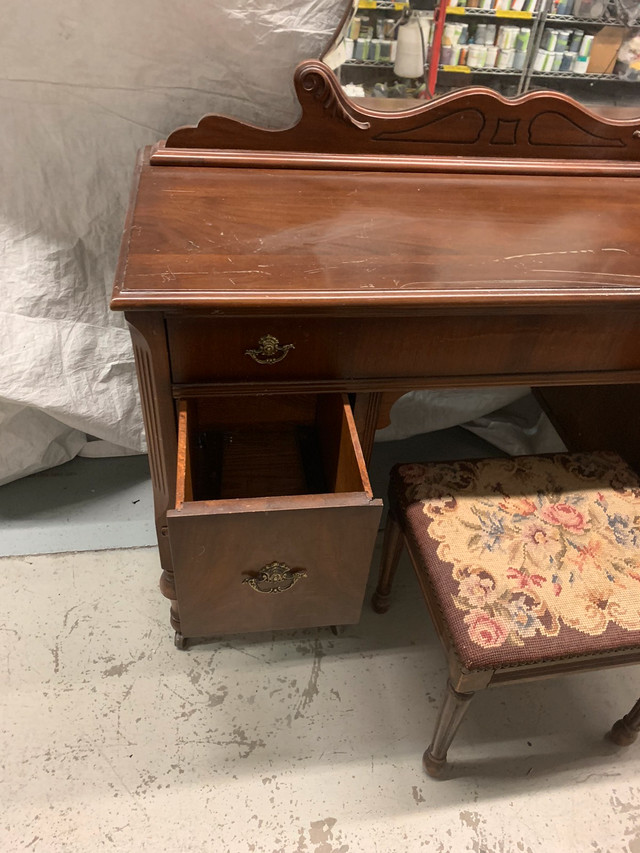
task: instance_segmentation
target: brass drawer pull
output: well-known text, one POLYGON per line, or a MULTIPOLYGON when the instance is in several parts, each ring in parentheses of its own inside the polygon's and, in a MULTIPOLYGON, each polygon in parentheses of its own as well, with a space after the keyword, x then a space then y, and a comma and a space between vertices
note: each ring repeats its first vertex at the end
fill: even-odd
POLYGON ((293 587, 296 582, 301 579, 307 577, 307 572, 303 569, 293 571, 286 564, 278 562, 273 562, 261 568, 256 576, 244 578, 242 582, 248 584, 251 588, 260 593, 282 593, 293 587))
POLYGON ((272 335, 266 334, 259 339, 257 349, 247 349, 244 354, 251 357, 255 361, 260 364, 274 364, 284 359, 290 350, 295 348, 293 344, 280 345, 278 339, 272 335))

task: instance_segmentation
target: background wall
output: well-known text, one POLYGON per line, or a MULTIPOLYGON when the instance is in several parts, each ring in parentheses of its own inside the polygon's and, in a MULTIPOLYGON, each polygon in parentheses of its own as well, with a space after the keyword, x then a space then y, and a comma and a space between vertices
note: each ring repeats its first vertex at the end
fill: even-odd
POLYGON ((145 450, 129 335, 121 315, 109 313, 108 305, 136 150, 213 111, 272 127, 286 126, 296 120, 297 108, 291 84, 294 67, 302 59, 320 56, 341 18, 344 0, 255 0, 250 4, 236 0, 191 3, 162 0, 115 0, 101 5, 82 0, 33 0, 28 4, 5 0, 0 42, 3 68, 0 84, 0 444, 0 483, 61 463, 79 453, 94 455, 145 450), (102 440, 87 442, 87 433, 102 440))

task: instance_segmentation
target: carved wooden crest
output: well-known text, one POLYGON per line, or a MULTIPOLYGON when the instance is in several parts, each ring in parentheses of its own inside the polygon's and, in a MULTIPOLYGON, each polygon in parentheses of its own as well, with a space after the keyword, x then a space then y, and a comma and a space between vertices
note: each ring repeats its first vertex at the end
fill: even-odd
POLYGON ((196 127, 183 127, 174 131, 152 157, 152 163, 188 162, 187 152, 199 152, 203 163, 208 161, 205 152, 261 152, 326 155, 336 159, 336 167, 341 156, 364 158, 385 157, 385 168, 389 167, 388 158, 487 158, 495 160, 594 161, 640 164, 640 120, 612 120, 597 116, 566 95, 550 92, 534 92, 511 101, 485 88, 468 88, 423 104, 408 112, 385 113, 361 108, 346 97, 333 73, 319 61, 311 60, 299 64, 293 81, 303 113, 295 126, 282 130, 269 130, 217 115, 205 116, 196 127))

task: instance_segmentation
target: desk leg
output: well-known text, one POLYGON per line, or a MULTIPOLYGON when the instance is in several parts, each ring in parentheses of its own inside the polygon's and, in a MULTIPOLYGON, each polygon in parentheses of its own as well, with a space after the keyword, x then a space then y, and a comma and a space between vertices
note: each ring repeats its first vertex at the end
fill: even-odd
POLYGON ((357 393, 354 411, 354 416, 365 460, 368 464, 373 448, 376 430, 384 428, 390 424, 390 416, 391 410, 396 401, 406 393, 407 389, 397 391, 381 392, 357 393))
POLYGON ((640 727, 640 698, 629 713, 615 723, 609 734, 610 739, 619 746, 627 746, 633 743, 637 738, 640 727))
POLYGON ((171 386, 169 362, 166 344, 166 334, 162 317, 152 313, 126 314, 131 332, 142 405, 154 497, 155 517, 160 560, 163 571, 160 580, 160 591, 170 602, 170 623, 175 632, 180 633, 180 624, 172 561, 167 528, 166 513, 175 503, 176 448, 177 444, 175 410, 170 390, 171 386))

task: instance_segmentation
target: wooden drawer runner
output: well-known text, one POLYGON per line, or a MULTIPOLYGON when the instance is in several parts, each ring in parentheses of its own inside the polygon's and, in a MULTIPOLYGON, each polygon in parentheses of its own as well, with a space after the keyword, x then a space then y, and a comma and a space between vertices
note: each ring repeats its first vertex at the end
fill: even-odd
POLYGON ((636 312, 605 311, 599 314, 548 314, 443 316, 435 317, 369 318, 315 319, 297 318, 231 319, 166 317, 173 383, 179 384, 215 383, 221 381, 335 380, 344 379, 480 376, 561 373, 630 371, 640 369, 640 346, 637 341, 640 316, 636 312))
POLYGON ((299 397, 209 401, 179 401, 178 469, 176 506, 167 516, 182 634, 187 637, 206 637, 230 633, 358 622, 383 502, 373 499, 349 403, 340 394, 299 397))

